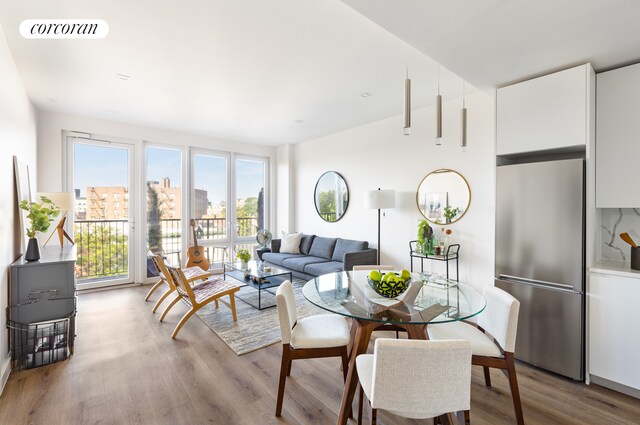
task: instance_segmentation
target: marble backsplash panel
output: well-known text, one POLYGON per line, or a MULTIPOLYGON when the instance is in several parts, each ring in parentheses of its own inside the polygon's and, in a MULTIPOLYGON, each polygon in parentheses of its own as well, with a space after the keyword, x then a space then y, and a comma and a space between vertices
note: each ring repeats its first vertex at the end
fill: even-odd
POLYGON ((607 259, 630 262, 630 246, 619 238, 620 233, 627 232, 636 243, 640 245, 640 208, 624 208, 620 209, 601 209, 601 239, 602 243, 601 252, 602 259, 607 259))

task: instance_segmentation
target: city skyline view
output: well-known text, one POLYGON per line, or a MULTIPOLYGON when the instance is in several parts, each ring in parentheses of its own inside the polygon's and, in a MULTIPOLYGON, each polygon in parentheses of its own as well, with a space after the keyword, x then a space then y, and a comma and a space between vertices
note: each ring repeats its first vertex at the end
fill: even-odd
MULTIPOLYGON (((87 187, 128 187, 128 150, 115 146, 99 146, 80 143, 74 145, 74 189, 79 189, 80 197, 86 197, 87 187)), ((203 154, 195 154, 193 163, 195 188, 207 190, 209 203, 218 205, 222 201, 226 202, 227 177, 227 161, 226 157, 203 154)), ((146 159, 147 171, 145 181, 159 181, 164 178, 169 178, 171 187, 182 187, 182 152, 178 149, 151 146, 146 148, 146 159)), ((240 158, 236 160, 236 199, 243 199, 258 196, 260 189, 264 187, 264 161, 240 158)))

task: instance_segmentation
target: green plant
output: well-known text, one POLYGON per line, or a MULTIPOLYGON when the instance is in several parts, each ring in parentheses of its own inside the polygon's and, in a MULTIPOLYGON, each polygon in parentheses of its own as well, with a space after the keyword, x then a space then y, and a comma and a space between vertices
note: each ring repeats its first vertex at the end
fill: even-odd
POLYGON ((243 262, 247 262, 251 259, 251 255, 247 249, 241 249, 236 252, 236 256, 239 260, 243 262))
POLYGON ((24 199, 20 204, 20 208, 28 212, 27 218, 30 220, 30 226, 27 230, 27 234, 29 238, 35 238, 37 232, 45 232, 48 230, 53 219, 59 215, 60 211, 59 207, 52 202, 49 198, 42 196, 40 203, 36 202, 28 202, 24 199))
POLYGON ((461 211, 458 207, 454 208, 452 208, 448 206, 444 208, 444 215, 446 219, 447 222, 451 222, 454 217, 461 211))
POLYGON ((420 246, 423 246, 425 242, 428 238, 428 231, 430 227, 428 221, 425 219, 420 219, 419 222, 417 235, 417 239, 420 246))

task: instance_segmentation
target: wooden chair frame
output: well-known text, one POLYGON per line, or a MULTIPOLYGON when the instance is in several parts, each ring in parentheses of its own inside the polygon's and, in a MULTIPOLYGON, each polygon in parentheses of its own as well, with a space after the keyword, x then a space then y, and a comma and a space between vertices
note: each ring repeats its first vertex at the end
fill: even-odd
MULTIPOLYGON (((208 280, 192 288, 182 270, 178 268, 169 268, 169 273, 172 277, 176 286, 176 290, 180 298, 184 299, 191 307, 189 311, 183 316, 176 326, 171 337, 175 339, 178 333, 187 320, 201 308, 213 301, 215 304, 215 308, 219 308, 219 301, 229 306, 232 312, 233 320, 237 322, 237 318, 234 293, 240 290, 240 286, 231 285, 220 279, 224 284, 222 289, 213 293, 198 301, 196 294, 200 285, 206 284, 208 280), (220 299, 222 296, 229 296, 229 301, 228 303, 220 299)), ((173 307, 174 301, 168 308, 173 307)), ((164 318, 165 312, 161 320, 164 318)))
MULTIPOLYGON (((513 401, 516 419, 518 425, 524 425, 524 421, 523 412, 515 368, 514 353, 505 351, 494 341, 498 346, 502 352, 504 357, 493 357, 472 355, 472 365, 482 366, 484 371, 485 383, 487 387, 491 387, 490 368, 494 368, 501 369, 508 379, 513 401)), ((472 323, 468 323, 475 326, 484 333, 486 333, 483 328, 472 323)))
MULTIPOLYGON (((163 320, 171 308, 182 298, 177 291, 176 285, 164 262, 162 257, 157 255, 152 257, 153 262, 160 275, 160 282, 156 283, 147 295, 147 299, 153 291, 163 283, 166 283, 169 288, 157 301, 152 310, 152 313, 155 313, 159 307, 169 295, 175 292, 176 296, 165 309, 160 317, 160 321, 164 321, 163 320)), ((199 280, 203 281, 212 276, 212 272, 205 272, 198 268, 190 268, 198 272, 185 276, 189 284, 199 280)))
POLYGON ((298 359, 324 358, 329 357, 341 357, 342 361, 342 368, 344 380, 346 381, 348 366, 348 359, 347 346, 316 348, 295 349, 289 344, 283 344, 283 349, 280 373, 275 416, 280 418, 282 410, 285 386, 287 376, 290 376, 291 371, 292 361, 298 359))

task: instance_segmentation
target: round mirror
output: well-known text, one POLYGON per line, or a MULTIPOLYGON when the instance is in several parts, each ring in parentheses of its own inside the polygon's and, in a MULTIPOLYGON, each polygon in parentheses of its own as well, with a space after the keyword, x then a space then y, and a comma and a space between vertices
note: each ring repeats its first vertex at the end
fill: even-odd
POLYGON ((341 219, 347 210, 349 199, 349 194, 347 185, 345 180, 339 173, 332 171, 328 171, 319 178, 316 184, 314 196, 315 202, 315 208, 322 219, 328 222, 335 222, 341 219))
POLYGON ((465 178, 456 171, 448 169, 439 169, 430 173, 421 181, 416 194, 416 200, 418 208, 422 215, 431 223, 441 225, 450 224, 456 222, 465 214, 469 207, 471 195, 469 186, 465 178))

